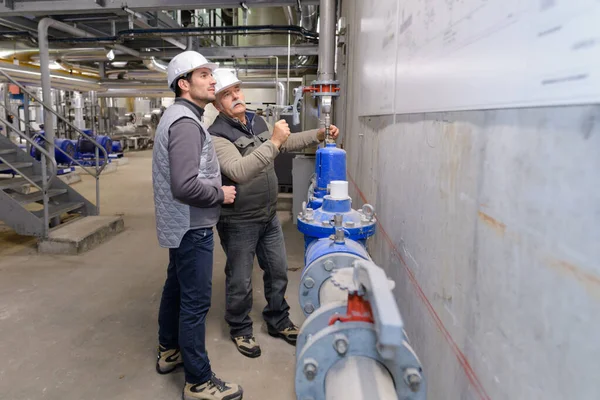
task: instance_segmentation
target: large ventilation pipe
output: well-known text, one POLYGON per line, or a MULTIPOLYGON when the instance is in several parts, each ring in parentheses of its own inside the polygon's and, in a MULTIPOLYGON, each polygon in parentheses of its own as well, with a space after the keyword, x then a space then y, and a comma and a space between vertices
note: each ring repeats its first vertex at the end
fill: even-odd
POLYGON ((301 6, 299 9, 299 13, 291 6, 285 6, 284 9, 284 13, 287 19, 288 25, 296 25, 302 27, 302 28, 312 32, 316 31, 316 26, 318 19, 318 6, 301 6))

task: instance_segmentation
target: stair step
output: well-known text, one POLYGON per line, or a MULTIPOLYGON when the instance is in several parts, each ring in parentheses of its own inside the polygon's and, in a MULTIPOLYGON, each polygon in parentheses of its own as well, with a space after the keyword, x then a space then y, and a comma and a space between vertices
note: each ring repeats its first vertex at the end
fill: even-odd
POLYGON ((33 162, 15 162, 17 163, 12 163, 12 167, 7 164, 0 163, 0 171, 9 170, 14 170, 12 169, 18 170, 23 168, 27 168, 33 166, 33 162))
MULTIPOLYGON (((49 219, 62 215, 62 214, 77 210, 85 206, 84 202, 70 202, 68 203, 58 204, 54 204, 49 206, 49 219)), ((44 217, 44 213, 43 209, 31 213, 41 219, 44 217)))
MULTIPOLYGON (((12 198, 21 204, 27 204, 43 200, 43 192, 37 191, 32 193, 26 194, 16 193, 12 193, 11 196, 12 198)), ((51 198, 68 192, 66 189, 49 189, 48 194, 49 198, 51 198)))
POLYGON ((13 154, 17 153, 17 150, 15 149, 0 149, 0 156, 9 155, 9 154, 13 154))
MULTIPOLYGON (((23 178, 13 178, 9 179, 0 179, 0 190, 7 189, 12 189, 20 187, 18 186, 27 185, 31 183, 27 180, 28 179, 23 178)), ((31 176, 33 177, 29 177, 33 182, 39 183, 43 180, 41 176, 31 176)))
POLYGON ((123 217, 88 216, 80 218, 73 222, 62 225, 52 230, 47 239, 41 239, 38 243, 38 249, 40 253, 49 254, 80 254, 98 246, 124 230, 124 222, 123 217))

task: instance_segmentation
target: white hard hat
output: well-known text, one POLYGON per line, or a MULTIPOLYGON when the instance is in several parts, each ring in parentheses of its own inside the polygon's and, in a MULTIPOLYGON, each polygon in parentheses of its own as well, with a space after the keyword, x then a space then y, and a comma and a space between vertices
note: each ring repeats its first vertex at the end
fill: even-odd
POLYGON ((213 75, 217 82, 215 88, 215 95, 231 87, 242 83, 237 77, 235 69, 230 69, 222 68, 214 71, 213 75))
POLYGON ((202 55, 195 51, 184 51, 173 58, 168 65, 167 72, 168 85, 171 90, 175 91, 174 83, 181 77, 199 68, 208 68, 214 71, 218 66, 217 64, 211 63, 202 55))

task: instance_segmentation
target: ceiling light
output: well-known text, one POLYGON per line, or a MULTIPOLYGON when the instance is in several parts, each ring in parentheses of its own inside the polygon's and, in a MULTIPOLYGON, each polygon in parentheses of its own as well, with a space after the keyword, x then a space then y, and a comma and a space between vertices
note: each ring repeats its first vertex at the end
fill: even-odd
POLYGON ((115 56, 114 51, 112 49, 106 54, 107 58, 111 61, 114 60, 115 56))

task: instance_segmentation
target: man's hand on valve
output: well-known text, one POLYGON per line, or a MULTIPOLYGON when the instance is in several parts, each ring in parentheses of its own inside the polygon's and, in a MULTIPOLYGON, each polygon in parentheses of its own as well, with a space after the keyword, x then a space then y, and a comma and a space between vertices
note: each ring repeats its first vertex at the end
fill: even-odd
MULTIPOLYGON (((336 140, 339 134, 339 129, 334 125, 330 125, 330 135, 331 139, 336 140)), ((320 128, 318 131, 318 140, 321 141, 325 140, 325 128, 320 128)))

